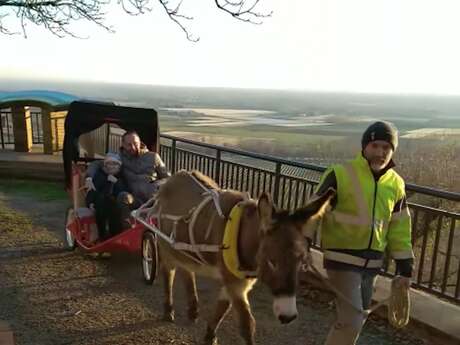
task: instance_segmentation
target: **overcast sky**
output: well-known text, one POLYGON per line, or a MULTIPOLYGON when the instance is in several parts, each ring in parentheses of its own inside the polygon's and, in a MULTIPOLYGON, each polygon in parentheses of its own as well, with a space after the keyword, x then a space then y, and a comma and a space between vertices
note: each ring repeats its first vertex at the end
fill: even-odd
POLYGON ((213 86, 371 92, 460 94, 460 19, 460 0, 261 0, 259 11, 274 11, 272 18, 266 19, 263 25, 253 25, 237 21, 215 8, 213 0, 184 0, 183 12, 195 17, 189 28, 202 39, 197 44, 187 41, 181 30, 165 15, 162 8, 156 6, 153 12, 140 17, 132 17, 111 10, 106 23, 115 25, 116 33, 112 34, 88 24, 79 23, 71 28, 82 35, 90 34, 90 39, 58 38, 43 30, 28 25, 28 38, 0 35, 1 49, 0 78, 43 78, 91 80, 163 85, 213 86))

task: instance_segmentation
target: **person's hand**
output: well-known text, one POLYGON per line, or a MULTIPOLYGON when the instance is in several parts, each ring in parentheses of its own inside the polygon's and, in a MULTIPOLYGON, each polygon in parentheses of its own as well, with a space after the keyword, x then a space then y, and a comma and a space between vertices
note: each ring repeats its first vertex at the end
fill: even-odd
POLYGON ((115 183, 119 180, 113 175, 110 175, 110 173, 107 178, 108 181, 114 183, 115 183))
POLYGON ((146 176, 145 177, 147 183, 152 183, 156 181, 156 178, 152 176, 148 175, 146 176))
POLYGON ((85 180, 85 188, 88 192, 92 190, 95 191, 96 191, 96 189, 94 185, 93 181, 91 177, 87 177, 85 180))
POLYGON ((404 287, 405 289, 409 289, 411 285, 411 278, 402 276, 398 276, 394 278, 396 282, 396 284, 400 287, 404 287))
POLYGON ((300 268, 302 272, 307 272, 312 269, 313 263, 313 259, 311 253, 310 251, 306 252, 301 262, 301 266, 300 268))
POLYGON ((89 206, 89 207, 91 210, 95 210, 95 206, 94 203, 91 203, 89 206))

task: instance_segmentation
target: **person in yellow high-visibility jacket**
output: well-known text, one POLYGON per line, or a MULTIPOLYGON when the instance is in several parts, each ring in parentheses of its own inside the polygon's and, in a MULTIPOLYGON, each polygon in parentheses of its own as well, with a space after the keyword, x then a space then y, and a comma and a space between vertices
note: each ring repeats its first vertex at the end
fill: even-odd
POLYGON ((334 188, 337 192, 332 211, 326 214, 321 225, 321 240, 324 253, 324 265, 331 283, 348 301, 337 298, 337 319, 327 336, 326 345, 355 345, 366 319, 365 315, 356 309, 369 309, 376 277, 382 266, 385 251, 395 260, 397 272, 400 277, 400 283, 409 289, 414 257, 411 242, 411 220, 406 201, 404 180, 392 169, 395 165, 392 159, 398 143, 398 136, 396 128, 391 123, 379 121, 369 126, 364 133, 362 139, 362 150, 353 161, 331 166, 324 174, 316 191, 316 195, 320 195, 330 188, 334 188))

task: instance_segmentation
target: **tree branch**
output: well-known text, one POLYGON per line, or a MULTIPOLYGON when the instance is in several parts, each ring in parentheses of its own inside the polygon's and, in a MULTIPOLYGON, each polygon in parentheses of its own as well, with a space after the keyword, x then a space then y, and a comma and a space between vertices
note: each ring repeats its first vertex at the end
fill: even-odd
POLYGON ((182 0, 181 0, 175 8, 171 8, 168 6, 169 2, 168 0, 158 0, 171 20, 177 24, 182 30, 186 35, 186 38, 190 41, 194 42, 198 42, 200 38, 198 37, 193 37, 193 33, 192 35, 187 28, 181 21, 182 20, 190 21, 194 19, 193 17, 183 15, 179 13, 180 7, 182 4, 182 0))
MULTIPOLYGON (((110 4, 111 0, 0 0, 0 10, 11 12, 17 17, 24 36, 27 37, 27 24, 31 23, 44 27, 53 34, 59 37, 69 36, 78 37, 69 30, 72 23, 79 20, 86 20, 110 32, 114 31, 112 27, 105 24, 106 14, 103 10, 104 6, 110 4)), ((187 39, 193 42, 199 41, 199 37, 193 35, 190 31, 187 24, 195 18, 181 13, 182 0, 175 5, 169 0, 117 0, 117 4, 121 6, 128 15, 140 15, 153 10, 148 6, 155 2, 159 2, 168 16, 185 34, 187 39)), ((229 14, 238 20, 255 24, 261 24, 263 19, 271 16, 273 12, 261 13, 254 10, 261 0, 214 0, 216 7, 229 14)), ((13 34, 19 32, 13 32, 4 25, 4 20, 9 14, 0 15, 0 34, 13 34)))
POLYGON ((256 12, 255 9, 258 4, 260 0, 242 0, 238 1, 220 0, 214 0, 217 7, 230 15, 235 18, 242 21, 247 22, 254 24, 261 24, 263 19, 271 16, 274 12, 264 13, 256 12))

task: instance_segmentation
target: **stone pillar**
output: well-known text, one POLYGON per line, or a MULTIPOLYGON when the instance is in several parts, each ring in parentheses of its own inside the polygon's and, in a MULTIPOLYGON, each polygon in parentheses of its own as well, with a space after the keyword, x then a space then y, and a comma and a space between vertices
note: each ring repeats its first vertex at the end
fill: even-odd
POLYGON ((17 152, 30 152, 32 148, 32 131, 30 111, 29 109, 23 106, 13 105, 11 108, 12 113, 14 138, 15 150, 17 152))
POLYGON ((50 113, 51 125, 52 131, 53 147, 54 151, 57 151, 62 150, 64 141, 64 128, 65 120, 67 113, 67 111, 56 111, 50 113))
POLYGON ((47 108, 43 107, 41 110, 43 137, 43 149, 45 154, 53 154, 53 140, 51 119, 50 114, 50 110, 47 108))
POLYGON ((43 107, 41 112, 42 114, 42 126, 43 130, 44 150, 44 154, 52 154, 57 151, 61 150, 63 146, 64 134, 64 123, 67 111, 51 112, 49 108, 43 107))

